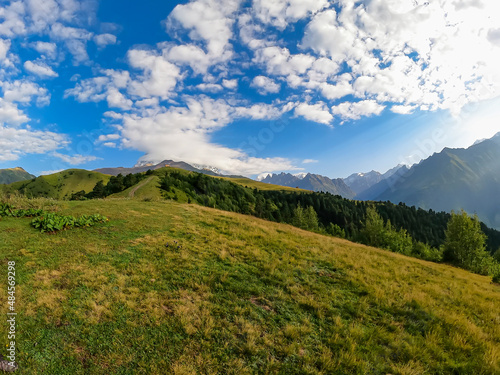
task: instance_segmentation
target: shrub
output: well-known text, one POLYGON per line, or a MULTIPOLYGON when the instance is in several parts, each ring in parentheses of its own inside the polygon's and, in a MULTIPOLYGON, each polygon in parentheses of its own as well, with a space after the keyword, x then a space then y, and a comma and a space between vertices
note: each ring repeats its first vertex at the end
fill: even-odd
POLYGON ((32 220, 31 224, 34 228, 38 229, 42 232, 55 232, 61 230, 68 229, 74 227, 89 227, 99 223, 102 223, 108 221, 108 219, 102 215, 96 214, 88 216, 89 215, 84 215, 79 218, 76 218, 72 216, 65 216, 53 213, 44 213, 43 216, 37 217, 32 220))

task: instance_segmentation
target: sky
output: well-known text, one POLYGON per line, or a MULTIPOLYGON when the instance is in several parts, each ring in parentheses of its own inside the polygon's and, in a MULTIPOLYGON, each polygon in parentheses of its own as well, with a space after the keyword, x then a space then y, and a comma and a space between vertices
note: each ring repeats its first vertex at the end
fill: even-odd
POLYGON ((130 167, 139 162, 159 162, 166 159, 219 168, 220 172, 254 177, 273 172, 313 172, 336 178, 373 170, 383 172, 401 163, 411 165, 446 147, 468 147, 478 139, 491 137, 500 130, 500 7, 498 0, 209 0, 169 1, 26 0, 0 1, 0 169, 21 166, 36 176, 70 168, 130 167))

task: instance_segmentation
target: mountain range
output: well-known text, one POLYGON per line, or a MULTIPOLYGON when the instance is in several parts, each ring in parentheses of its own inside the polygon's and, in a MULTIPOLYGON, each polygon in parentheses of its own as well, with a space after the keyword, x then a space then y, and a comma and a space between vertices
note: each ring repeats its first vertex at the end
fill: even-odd
POLYGON ((446 148, 415 165, 404 173, 398 174, 398 178, 389 187, 379 194, 374 194, 368 198, 372 200, 384 201, 388 200, 394 203, 404 202, 408 205, 414 205, 420 208, 447 211, 465 209, 469 214, 476 213, 481 220, 491 227, 500 228, 500 134, 476 144, 466 149, 460 148, 456 149, 446 148))
POLYGON ((295 175, 288 173, 282 173, 278 174, 269 174, 264 178, 260 180, 261 182, 278 185, 293 187, 319 192, 320 191, 327 192, 335 195, 339 195, 345 198, 352 199, 357 194, 347 186, 343 179, 339 178, 335 179, 331 179, 325 176, 310 173, 295 175))
POLYGON ((137 163, 134 167, 128 168, 121 167, 109 168, 102 168, 94 170, 96 172, 111 175, 117 176, 119 174, 126 175, 130 173, 138 173, 145 172, 149 170, 154 170, 166 167, 179 168, 184 170, 197 172, 213 176, 220 176, 216 169, 210 167, 198 166, 199 168, 193 166, 193 165, 186 163, 182 161, 177 162, 172 160, 165 160, 159 163, 143 161, 137 163))

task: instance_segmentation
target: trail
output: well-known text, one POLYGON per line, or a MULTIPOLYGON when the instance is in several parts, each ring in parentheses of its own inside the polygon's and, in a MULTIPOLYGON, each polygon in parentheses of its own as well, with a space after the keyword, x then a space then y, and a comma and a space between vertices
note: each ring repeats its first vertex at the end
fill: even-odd
POLYGON ((129 197, 134 197, 134 195, 137 190, 145 185, 151 181, 154 177, 155 176, 151 176, 143 182, 132 189, 129 193, 129 197))

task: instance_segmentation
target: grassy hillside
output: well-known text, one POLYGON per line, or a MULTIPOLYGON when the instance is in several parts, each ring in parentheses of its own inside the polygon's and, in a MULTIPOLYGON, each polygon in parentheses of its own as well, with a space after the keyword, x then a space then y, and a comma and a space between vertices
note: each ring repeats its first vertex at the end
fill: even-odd
POLYGON ((13 192, 17 191, 22 192, 30 197, 42 197, 58 199, 63 199, 67 198, 74 193, 83 190, 89 193, 100 179, 106 184, 109 180, 110 176, 95 172, 78 169, 70 169, 64 171, 35 178, 28 181, 20 181, 3 187, 3 192, 13 192))
POLYGON ((0 169, 0 184, 9 184, 14 182, 28 180, 34 178, 35 178, 35 176, 30 174, 23 169, 24 168, 17 167, 16 168, 2 169, 0 169))
MULTIPOLYGON (((60 202, 54 209, 73 215, 100 213, 110 218, 110 223, 93 228, 68 230, 54 235, 41 234, 29 227, 29 219, 5 218, 0 221, 0 255, 6 268, 7 259, 16 261, 19 374, 319 374, 498 374, 500 370, 500 286, 491 283, 490 279, 447 266, 426 262, 247 216, 171 201, 151 202, 127 199, 109 199, 77 202, 60 202)), ((0 277, 0 304, 6 308, 6 277, 0 277)), ((0 345, 6 345, 7 335, 0 335, 0 345)), ((1 324, 7 329, 5 318, 1 324)))
POLYGON ((109 198, 134 198, 150 200, 157 200, 162 198, 161 191, 158 186, 159 186, 160 178, 157 176, 150 176, 135 185, 119 193, 112 194, 109 198))

